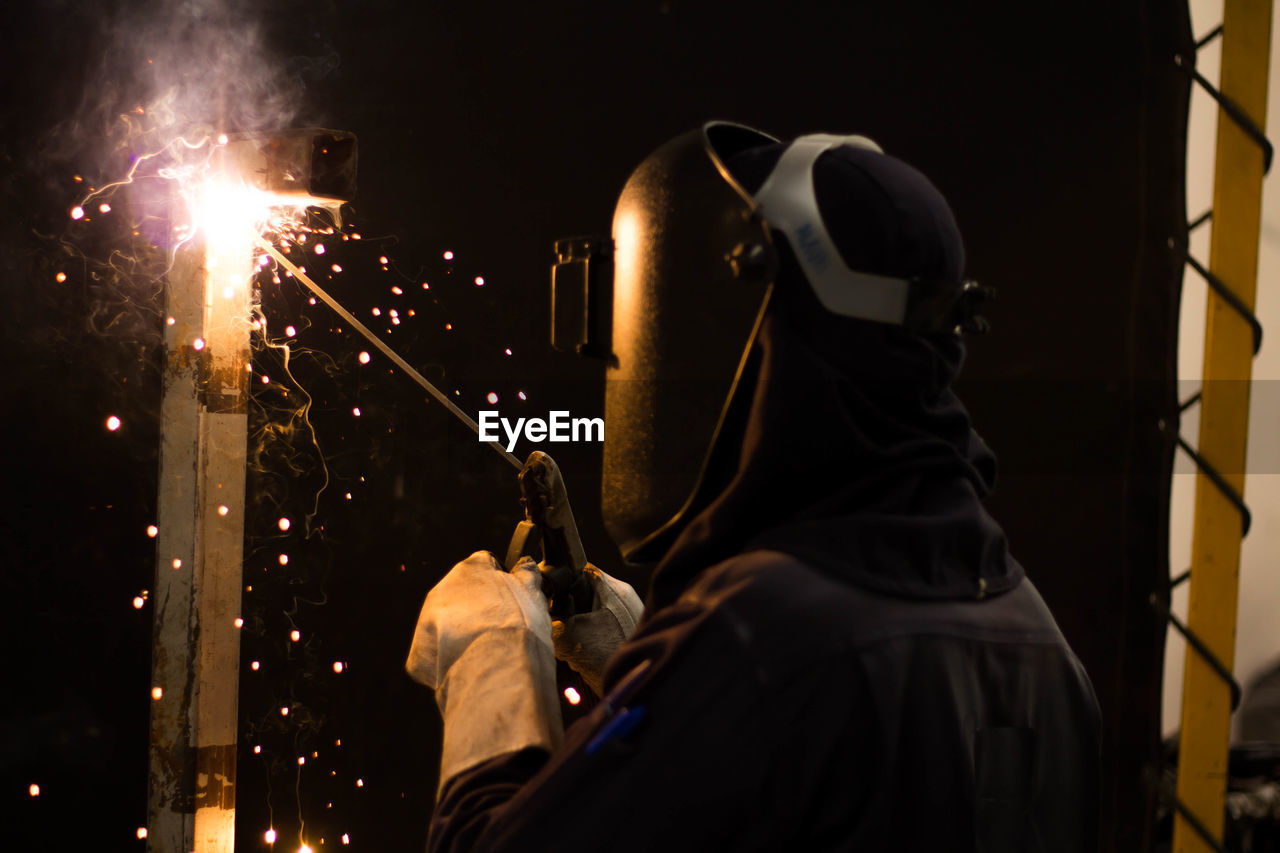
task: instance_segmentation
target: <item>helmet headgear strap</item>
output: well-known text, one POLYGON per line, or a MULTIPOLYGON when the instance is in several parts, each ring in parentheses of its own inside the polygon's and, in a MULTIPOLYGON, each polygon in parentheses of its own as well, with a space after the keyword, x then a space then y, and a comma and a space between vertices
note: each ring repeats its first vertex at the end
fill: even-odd
POLYGON ((754 197, 769 225, 785 234, 813 291, 825 309, 833 314, 901 326, 920 332, 947 330, 985 332, 989 324, 975 312, 979 304, 995 295, 993 290, 971 282, 943 282, 892 277, 851 270, 845 263, 827 229, 819 209, 814 186, 813 167, 820 155, 830 149, 847 145, 882 153, 882 149, 868 137, 818 134, 798 137, 786 150, 754 197))

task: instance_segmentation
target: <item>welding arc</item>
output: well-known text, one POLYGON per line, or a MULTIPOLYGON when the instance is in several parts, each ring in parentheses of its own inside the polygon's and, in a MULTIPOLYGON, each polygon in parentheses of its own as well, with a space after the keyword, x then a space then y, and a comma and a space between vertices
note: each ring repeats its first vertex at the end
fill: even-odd
MULTIPOLYGON (((403 371, 479 436, 479 425, 456 405, 440 390, 411 366, 388 345, 358 320, 335 299, 260 235, 255 235, 256 243, 309 288, 332 309, 361 334, 403 371)), ((523 463, 497 441, 485 442, 518 470, 523 470, 523 463)))

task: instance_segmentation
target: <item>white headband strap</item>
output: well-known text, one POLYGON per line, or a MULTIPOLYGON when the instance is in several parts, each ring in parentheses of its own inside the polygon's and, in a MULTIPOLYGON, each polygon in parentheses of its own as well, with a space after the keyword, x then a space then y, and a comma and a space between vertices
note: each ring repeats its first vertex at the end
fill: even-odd
POLYGON ((815 134, 798 138, 787 148, 755 197, 769 225, 786 235, 814 292, 827 310, 840 315, 899 325, 905 321, 910 284, 907 280, 851 271, 841 257, 825 226, 819 211, 813 182, 813 165, 821 154, 831 148, 848 145, 883 153, 879 146, 867 137, 815 134))

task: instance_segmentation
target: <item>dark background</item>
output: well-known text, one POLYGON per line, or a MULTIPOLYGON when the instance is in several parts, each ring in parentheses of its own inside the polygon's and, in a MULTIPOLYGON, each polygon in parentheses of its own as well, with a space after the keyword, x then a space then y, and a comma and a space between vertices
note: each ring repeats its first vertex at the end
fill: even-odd
MULTIPOLYGON (((1001 456, 1003 481, 990 504, 1093 678, 1106 718, 1105 848, 1141 850, 1152 818, 1164 628, 1146 598, 1164 591, 1179 268, 1166 242, 1185 243, 1183 195, 1186 84, 1171 57, 1192 52, 1183 3, 965 4, 690 3, 679 0, 465 4, 116 2, 45 2, 5 8, 3 56, 7 72, 0 123, 0 464, 0 591, 11 615, 0 628, 0 806, 12 850, 142 849, 134 830, 144 824, 151 609, 130 604, 151 582, 156 554, 144 528, 155 520, 162 295, 153 253, 130 238, 128 193, 112 213, 73 223, 66 214, 90 186, 117 179, 150 138, 119 118, 174 84, 199 93, 189 118, 233 131, 316 124, 354 132, 360 140, 359 191, 346 228, 363 239, 327 243, 344 272, 323 281, 361 318, 396 306, 404 320, 387 339, 470 411, 495 391, 504 415, 601 414, 601 368, 548 351, 546 291, 553 239, 608 230, 614 200, 629 171, 658 143, 709 118, 735 119, 783 136, 813 131, 864 132, 932 177, 952 203, 968 245, 969 275, 999 289, 994 335, 973 342, 962 390, 979 429, 1001 456)), ((353 850, 420 850, 434 794, 440 724, 430 696, 400 669, 423 593, 455 562, 479 547, 501 551, 519 514, 514 471, 380 358, 360 366, 361 343, 295 287, 266 283, 261 294, 274 339, 287 322, 300 329, 286 374, 279 350, 257 345, 252 422, 238 802, 238 850, 266 849, 261 832, 274 825, 280 849, 296 850, 301 819, 313 848, 349 833, 353 850), (309 393, 314 434, 295 415, 309 393)), ((598 520, 598 447, 556 446, 592 560, 626 577, 598 520)))

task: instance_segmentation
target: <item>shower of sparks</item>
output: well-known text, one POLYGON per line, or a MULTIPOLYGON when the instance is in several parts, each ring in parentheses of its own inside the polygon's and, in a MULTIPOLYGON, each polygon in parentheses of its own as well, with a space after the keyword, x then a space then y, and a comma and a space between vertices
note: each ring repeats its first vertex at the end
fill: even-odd
MULTIPOLYGON (((241 331, 253 330, 255 341, 280 353, 285 360, 284 376, 276 375, 277 383, 264 373, 260 377, 264 399, 301 394, 307 400, 293 417, 304 424, 318 450, 318 439, 307 417, 311 399, 288 371, 289 344, 296 346, 299 329, 310 339, 313 327, 307 318, 288 317, 297 324, 274 327, 268 336, 267 319, 259 305, 256 287, 261 283, 264 294, 268 279, 277 285, 291 277, 315 293, 306 303, 315 306, 319 297, 350 327, 360 333, 391 362, 478 434, 478 426, 454 402, 412 368, 384 342, 356 319, 315 283, 312 277, 333 279, 344 270, 342 263, 328 263, 332 260, 342 261, 355 272, 370 268, 325 246, 327 238, 332 249, 334 240, 362 240, 360 233, 345 234, 306 223, 304 208, 233 181, 218 180, 210 171, 210 138, 195 142, 179 139, 171 143, 171 148, 183 152, 197 151, 201 155, 195 164, 187 163, 161 169, 159 176, 173 181, 188 207, 190 224, 181 224, 173 236, 180 244, 192 240, 202 231, 213 241, 226 240, 246 245, 246 267, 249 276, 261 275, 257 281, 247 276, 243 282, 229 283, 225 273, 209 297, 222 304, 238 306, 241 299, 248 308, 241 331), (295 262, 311 260, 314 272, 295 262)), ((428 281, 402 273, 393 258, 383 253, 376 258, 382 271, 370 270, 368 275, 400 276, 403 285, 386 285, 393 298, 389 304, 398 308, 376 307, 371 310, 390 334, 393 326, 412 327, 417 312, 406 303, 412 303, 412 295, 405 299, 405 290, 418 281, 434 305, 440 304, 428 281)), ((132 182, 140 164, 160 155, 160 151, 135 158, 127 179, 99 188, 88 186, 88 193, 69 211, 72 220, 111 222, 96 217, 114 212, 112 206, 103 196, 114 188, 132 182)), ((265 710, 277 709, 289 727, 304 726, 314 718, 306 700, 296 701, 277 695, 274 701, 265 705, 265 710)), ((206 351, 215 353, 222 347, 217 333, 206 331, 206 337, 187 338, 188 357, 194 352, 206 351)), ((253 616, 253 628, 245 628, 245 618, 237 617, 233 620, 235 627, 253 631, 259 637, 267 636, 258 617, 253 616)), ((447 314, 430 319, 431 328, 453 331, 452 317, 447 314)), ((386 407, 366 401, 366 421, 377 422, 386 407)), ((330 658, 332 673, 341 675, 348 670, 349 662, 330 658)), ((522 467, 521 461, 494 442, 495 449, 517 469, 522 467)), ((148 602, 147 591, 131 597, 133 609, 142 610, 148 602)), ((119 416, 111 415, 106 421, 107 429, 115 433, 123 425, 119 416)), ((510 394, 510 390, 500 388, 483 395, 490 405, 497 405, 500 391, 510 394)), ((279 531, 286 534, 292 527, 291 519, 281 516, 275 521, 279 531)), ((462 281, 470 279, 477 288, 486 286, 485 276, 467 274, 462 281)), ((282 668, 273 663, 266 681, 254 680, 257 684, 270 683, 273 676, 278 678, 282 668)), ((372 364, 371 352, 362 350, 356 356, 360 365, 372 364)), ((160 701, 165 693, 159 685, 151 689, 152 700, 160 701)), ((289 630, 290 643, 301 643, 301 630, 289 630)), ((117 204, 113 218, 129 214, 129 207, 117 204)), ((278 839, 273 827, 263 834, 269 845, 278 839)), ((306 758, 300 754, 297 758, 300 786, 306 758)), ((248 666, 253 673, 263 671, 262 662, 254 659, 248 666)), ((158 527, 153 524, 146 527, 147 537, 158 538, 158 527)), ((279 552, 277 559, 280 566, 289 565, 289 555, 279 552)), ((66 272, 58 271, 54 277, 59 284, 69 280, 66 272)), ((170 563, 175 571, 183 568, 183 559, 173 558, 170 563)), ((167 327, 176 325, 176 317, 161 315, 167 327)), ((310 537, 313 512, 306 517, 306 536, 310 537)), ((450 250, 441 253, 445 261, 454 262, 455 254, 450 250)), ((264 745, 255 743, 252 750, 255 755, 263 755, 264 745)), ((138 839, 146 839, 147 827, 137 827, 138 839)), ((221 506, 216 509, 223 518, 230 514, 229 507, 221 506)), ((304 649, 319 641, 309 633, 304 649)), ((313 853, 310 846, 303 844, 298 848, 299 853, 313 853)), ((356 778, 355 787, 364 789, 366 779, 356 778)), ((277 644, 282 636, 271 629, 270 635, 277 644)), ((226 135, 216 138, 217 145, 227 145, 226 135)), ((255 372, 253 364, 247 363, 243 366, 250 375, 255 372)), ((362 416, 360 407, 352 407, 352 416, 362 416)), ((350 836, 341 834, 342 845, 350 844, 350 836)), ((449 291, 445 285, 439 298, 443 300, 449 291)), ((264 748, 269 756, 273 748, 268 742, 264 748)), ((38 786, 32 785, 32 796, 38 795, 38 786)), ((325 840, 317 835, 315 840, 322 846, 325 840)), ((349 502, 354 497, 348 491, 344 496, 349 502)), ((505 355, 512 356, 510 347, 504 349, 505 355)), ((526 395, 521 390, 517 395, 523 401, 526 395)), ((282 831, 291 836, 292 830, 282 827, 282 831)), ((419 311, 430 316, 420 303, 419 311)), ((299 798, 299 821, 303 802, 299 798)), ((461 397, 460 390, 453 390, 453 395, 461 397)), ((304 554, 299 561, 305 565, 307 561, 304 554)), ((317 493, 315 511, 320 507, 317 493)), ((246 592, 252 592, 252 585, 245 587, 246 592)), ((325 468, 326 487, 329 474, 325 468)), ((333 742, 341 747, 342 739, 333 742)))
MULTIPOLYGON (((369 330, 326 291, 318 285, 271 244, 259 237, 256 241, 259 247, 267 251, 283 266, 307 286, 347 322, 381 351, 407 375, 478 435, 480 431, 477 423, 468 415, 450 400, 379 337, 369 330)), ((523 468, 523 463, 503 447, 500 442, 495 441, 488 444, 519 471, 523 468)), ((358 415, 358 408, 354 413, 358 415)), ((452 327, 446 324, 447 329, 452 327)))

